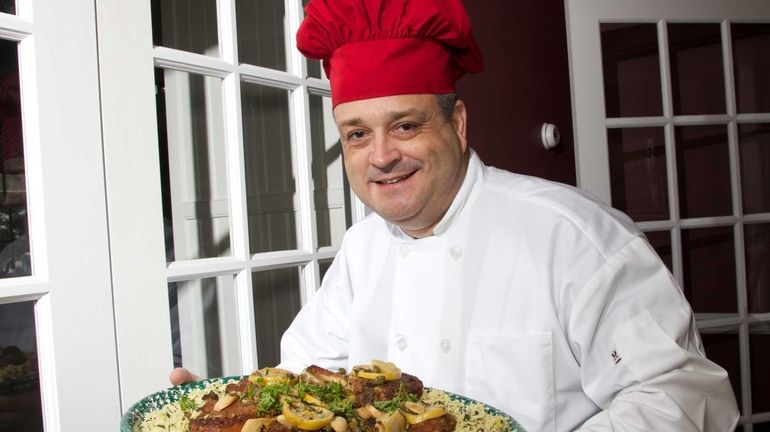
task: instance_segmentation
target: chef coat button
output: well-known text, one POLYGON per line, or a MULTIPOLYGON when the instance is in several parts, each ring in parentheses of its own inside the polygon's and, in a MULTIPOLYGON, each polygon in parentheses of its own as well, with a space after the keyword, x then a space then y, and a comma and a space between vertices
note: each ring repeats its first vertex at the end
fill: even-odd
POLYGON ((440 344, 441 348, 441 351, 444 353, 448 353, 451 349, 451 344, 449 340, 447 339, 442 339, 440 344))
POLYGON ((449 252, 450 252, 451 257, 455 259, 455 260, 459 260, 462 256, 463 255, 463 251, 461 247, 457 245, 455 245, 451 247, 449 252))
POLYGON ((407 347, 407 343, 406 338, 402 336, 398 336, 397 339, 396 344, 397 348, 401 351, 404 351, 407 347))
POLYGON ((406 257, 410 252, 410 248, 409 246, 404 244, 405 245, 401 245, 400 249, 400 253, 402 257, 406 257))

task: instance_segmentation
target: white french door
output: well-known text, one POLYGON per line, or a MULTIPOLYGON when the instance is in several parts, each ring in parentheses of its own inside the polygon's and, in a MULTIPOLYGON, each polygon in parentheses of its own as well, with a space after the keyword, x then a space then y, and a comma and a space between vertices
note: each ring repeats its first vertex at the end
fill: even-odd
POLYGON ((10 431, 48 431, 117 430, 120 408, 110 269, 102 149, 94 2, 64 2, 57 0, 7 0, 0 3, 0 146, 2 177, 0 185, 0 343, 2 378, 0 382, 0 431, 10 431))
POLYGON ((278 363, 280 337, 303 303, 314 294, 339 247, 344 230, 365 213, 362 205, 354 201, 344 178, 340 147, 331 113, 329 87, 317 62, 308 64, 294 47, 294 36, 303 16, 301 0, 159 0, 143 2, 104 0, 97 3, 106 182, 122 408, 168 385, 167 375, 175 364, 184 366, 203 376, 238 375, 278 363))
POLYGON ((770 358, 770 173, 770 2, 759 0, 655 0, 642 2, 629 0, 566 0, 576 142, 578 185, 630 215, 639 225, 681 285, 696 314, 707 355, 728 371, 742 414, 740 427, 745 431, 770 431, 770 389, 766 367, 770 358))

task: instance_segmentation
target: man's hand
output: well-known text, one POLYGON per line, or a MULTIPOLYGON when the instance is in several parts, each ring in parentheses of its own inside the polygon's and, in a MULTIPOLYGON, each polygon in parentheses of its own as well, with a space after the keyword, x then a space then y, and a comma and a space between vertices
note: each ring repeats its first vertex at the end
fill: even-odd
POLYGON ((171 372, 169 376, 169 380, 172 385, 179 385, 194 381, 201 380, 201 377, 198 376, 186 369, 181 367, 177 367, 171 372))

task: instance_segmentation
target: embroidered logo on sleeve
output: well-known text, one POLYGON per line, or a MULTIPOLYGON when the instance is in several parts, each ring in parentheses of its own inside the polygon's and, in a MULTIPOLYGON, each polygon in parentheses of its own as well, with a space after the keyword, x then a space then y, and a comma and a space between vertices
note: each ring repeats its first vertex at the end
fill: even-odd
POLYGON ((613 360, 614 364, 618 364, 622 359, 618 354, 617 351, 612 351, 611 355, 613 360))

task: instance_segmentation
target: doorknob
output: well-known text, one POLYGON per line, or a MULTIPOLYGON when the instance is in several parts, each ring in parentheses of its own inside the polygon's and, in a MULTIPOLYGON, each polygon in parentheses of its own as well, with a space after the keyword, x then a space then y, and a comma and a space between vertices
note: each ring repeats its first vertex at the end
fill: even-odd
POLYGON ((541 127, 541 138, 543 146, 547 149, 553 149, 559 144, 560 140, 560 134, 558 129, 555 124, 547 123, 543 123, 541 127))

